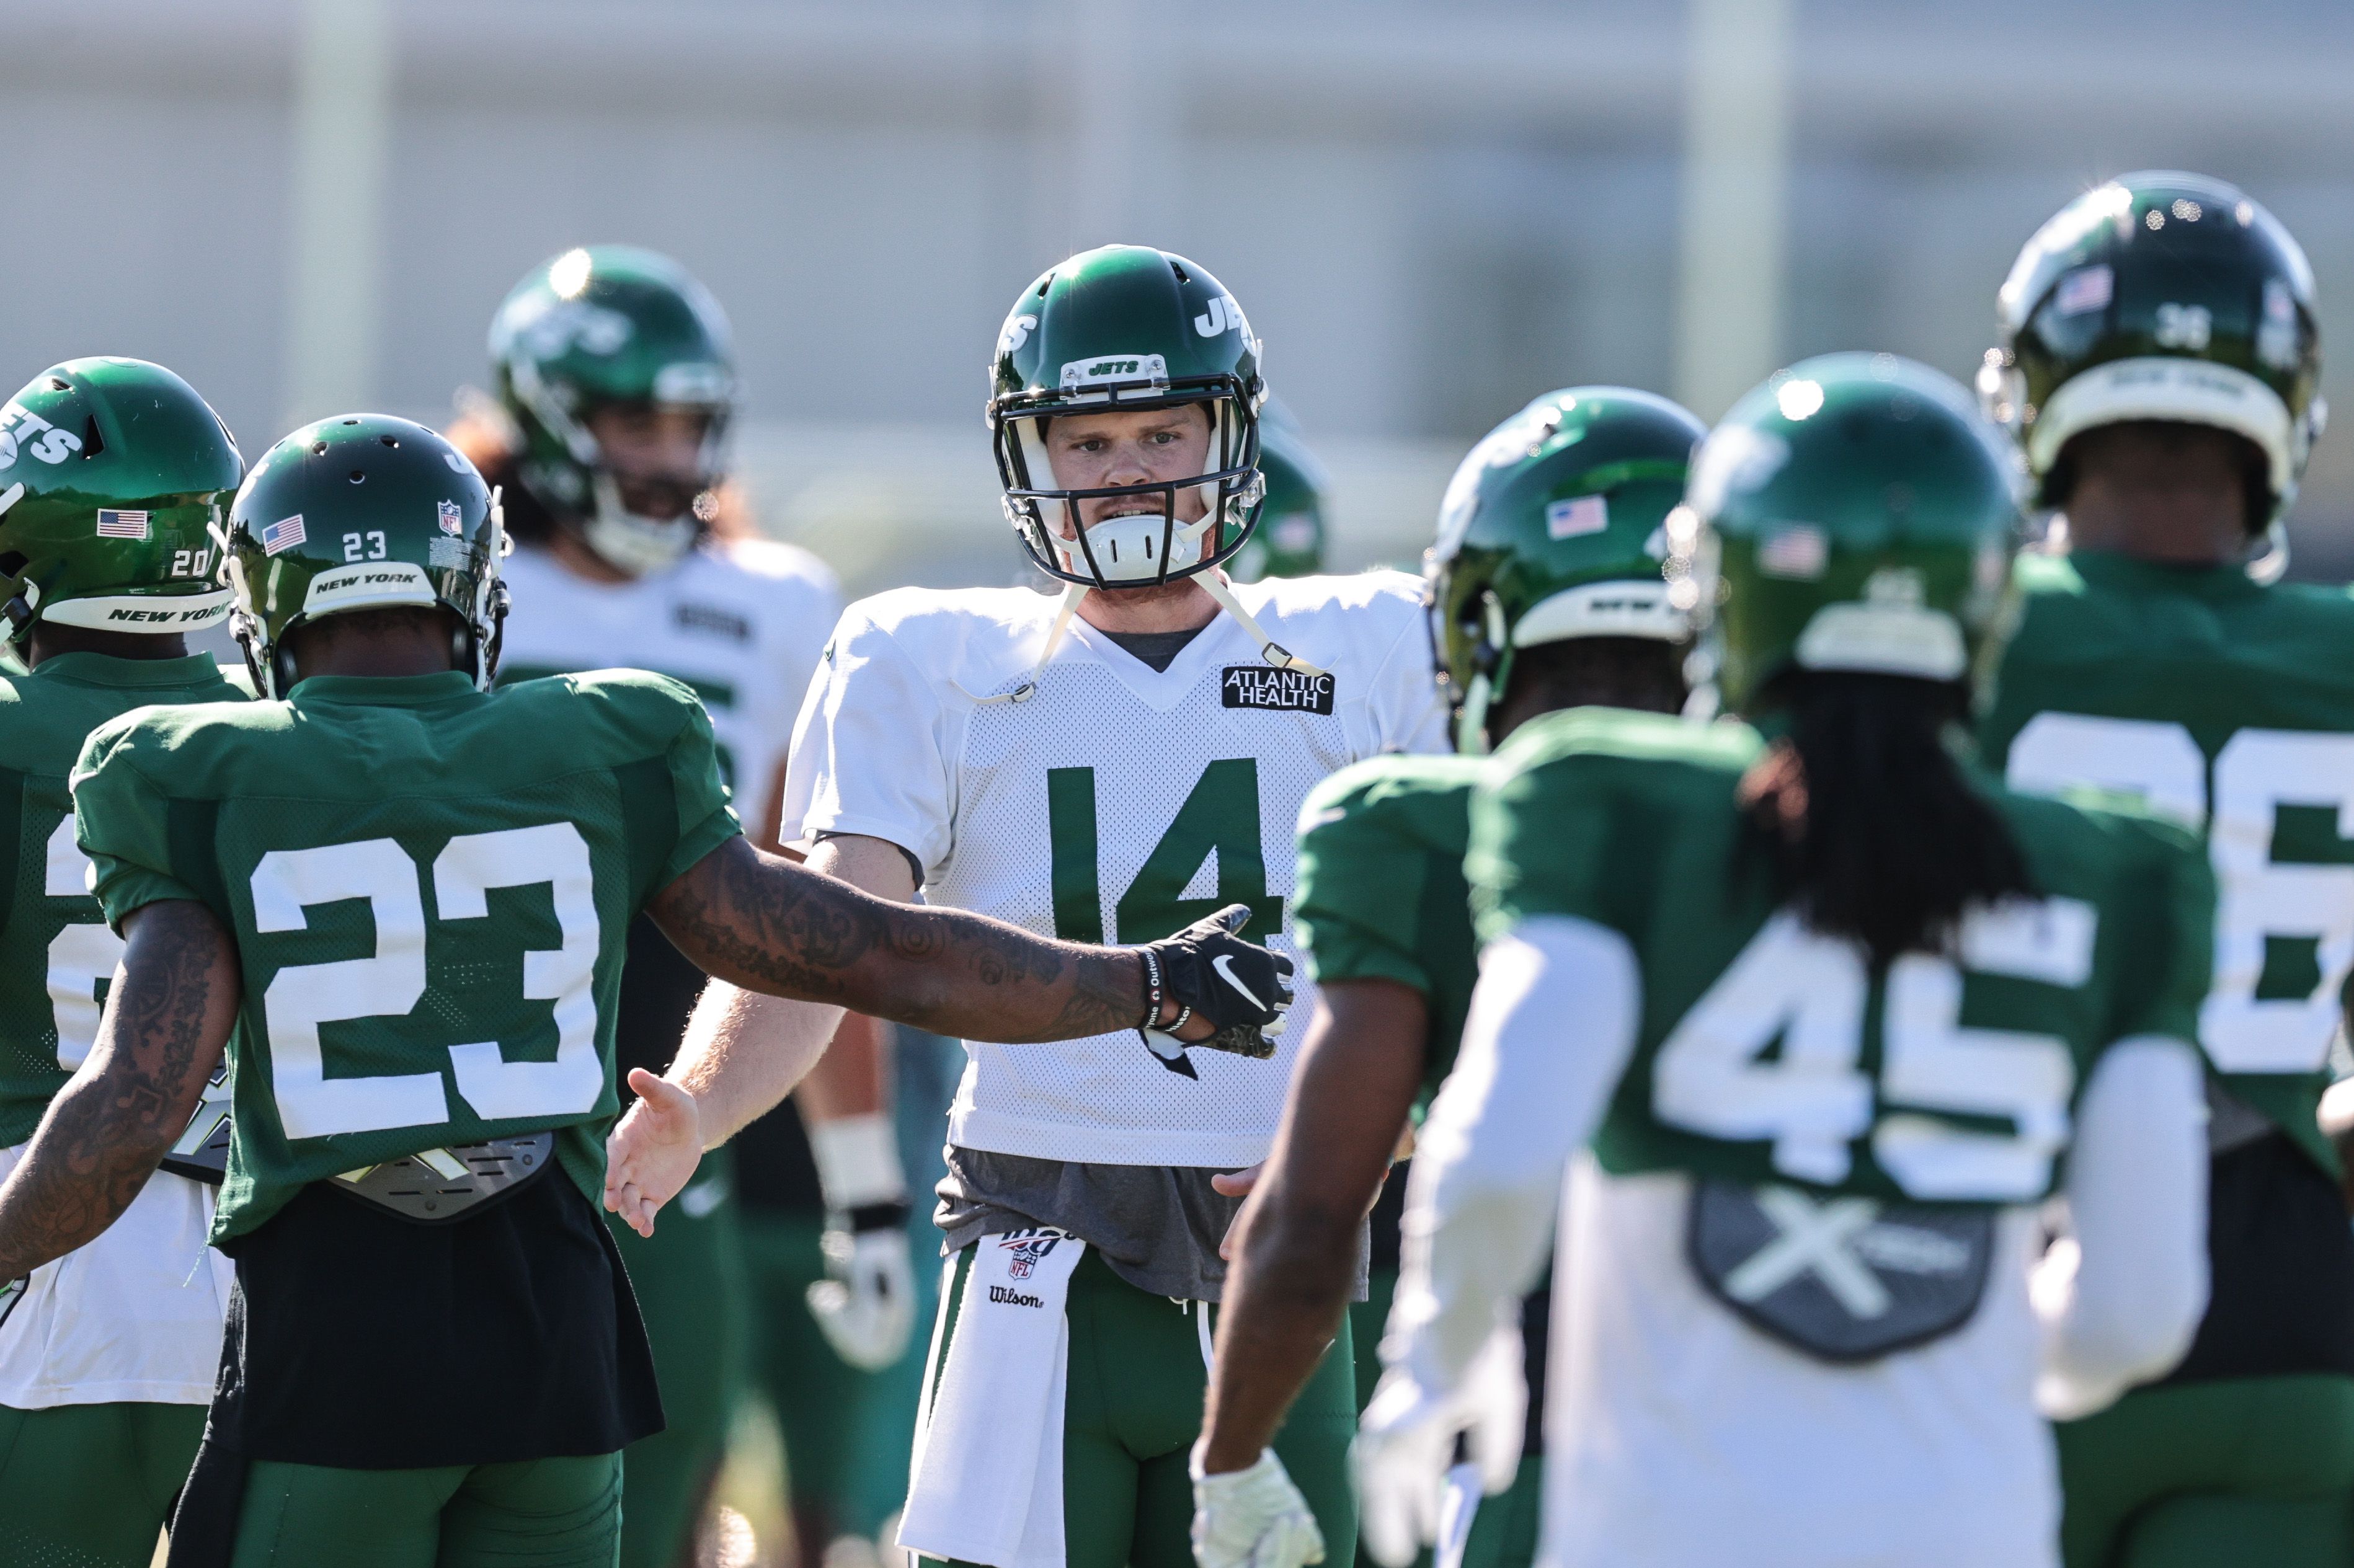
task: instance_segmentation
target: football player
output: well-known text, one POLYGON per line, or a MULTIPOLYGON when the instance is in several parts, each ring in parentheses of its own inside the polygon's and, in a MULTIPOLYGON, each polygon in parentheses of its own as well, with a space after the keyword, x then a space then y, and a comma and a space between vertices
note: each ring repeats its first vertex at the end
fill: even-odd
MULTIPOLYGON (((1033 563, 1066 585, 1059 601, 1020 589, 899 590, 853 605, 836 631, 796 734, 783 832, 815 842, 811 860, 883 896, 977 910, 1080 942, 1133 941, 1230 902, 1248 906, 1253 936, 1289 946, 1295 817, 1310 789, 1342 765, 1384 751, 1439 749, 1445 731, 1415 578, 1394 572, 1231 585, 1219 568, 1246 544, 1260 509, 1260 345, 1235 297, 1193 261, 1148 247, 1113 246, 1072 256, 1020 292, 997 340, 989 414, 1009 517, 1033 563)), ((1002 1564, 1050 1551, 1075 1568, 1186 1562, 1192 1505, 1186 1455, 1200 1429, 1214 1303, 1225 1277, 1218 1244, 1237 1206, 1210 1179, 1265 1156, 1293 1053, 1258 1063, 1112 1034, 1020 1056, 976 1041, 952 1114, 938 1218, 951 1258, 900 1544, 938 1559, 1002 1564)), ((1352 1352, 1345 1333, 1320 1363, 1273 1444, 1337 1551, 1352 1551, 1355 1530, 1345 1458, 1352 1419, 1352 1352)), ((776 1093, 731 1038, 758 1025, 760 1003, 710 995, 673 1075, 697 1093, 695 1137, 716 1141, 776 1093)), ((616 1139, 693 1150, 643 1108, 616 1139)))
MULTIPOLYGON (((104 925, 74 832, 69 775, 89 733, 121 714, 153 704, 230 702, 241 696, 210 656, 187 654, 185 635, 217 623, 229 610, 211 529, 242 478, 243 461, 221 419, 185 381, 164 367, 133 360, 92 357, 53 366, 0 407, 0 587, 8 641, 32 673, 0 677, 0 1177, 18 1163, 46 1108, 90 1053, 122 943, 104 925)), ((230 1266, 206 1245, 218 1167, 203 1158, 225 1107, 175 1138, 173 1157, 104 1236, 53 1262, 0 1269, 0 1562, 144 1568, 197 1446, 218 1363, 230 1266)))
POLYGON ((1456 1431, 1468 1414, 1492 1486, 1516 1425, 1507 1322, 1558 1221, 1542 1560, 1553 1565, 2051 1564, 2058 1560, 2051 1439, 2037 1407, 2083 1414, 2181 1353, 2204 1300, 2202 1075, 2192 1036, 2210 959, 2214 883, 2192 839, 2166 822, 2008 793, 1961 758, 1973 669, 1999 624, 2016 517, 2015 460, 1955 382, 1894 355, 1841 355, 1802 363, 1744 397, 1695 454, 1687 502, 1670 520, 1671 600, 1714 616, 1722 696, 1765 730, 1589 709, 1529 722, 1500 750, 1474 800, 1468 873, 1483 949, 1458 1063, 1425 1127, 1406 1214, 1406 1263, 1362 1443, 1367 1542, 1399 1563, 1428 1531, 1456 1431), (2030 1276, 2041 1202, 2061 1186, 2073 1231, 2030 1276))
POLYGON ((2213 988, 2200 1008, 2199 1038, 2211 1065, 2211 1304, 2190 1352, 2162 1382, 2059 1432, 2071 1568, 2210 1563, 2260 1542, 2267 1564, 2342 1563, 2354 1556, 2354 1256, 2334 1153, 2315 1113, 2354 944, 2354 600, 2341 588, 2273 582, 2284 562, 2281 524, 2323 419, 2312 274, 2296 241, 2270 214, 2234 187, 2193 175, 2129 175, 2073 200, 2030 239, 1999 293, 2001 336, 1979 378, 1985 401, 2023 447, 2059 547, 2020 562, 2024 613, 1980 736, 1987 758, 2016 788, 2049 791, 2084 784, 2128 793, 2204 832, 2219 888, 2213 988))
POLYGON ((1139 953, 1055 943, 962 912, 907 910, 747 845, 721 785, 707 715, 683 684, 629 670, 525 683, 493 692, 505 544, 493 496, 458 450, 417 424, 362 414, 312 424, 272 447, 244 482, 226 529, 236 624, 265 702, 138 710, 92 735, 73 776, 79 839, 94 863, 94 893, 127 944, 94 1044, 0 1191, 0 1277, 15 1277, 91 1240, 131 1202, 185 1125, 232 1031, 233 1141, 212 1237, 237 1263, 222 1370, 197 1463, 174 1521, 179 1563, 607 1563, 618 1553, 622 1447, 661 1425, 651 1358, 610 1237, 596 1217, 603 1129, 615 1111, 615 1010, 629 919, 644 908, 694 961, 744 986, 815 1000, 822 1041, 837 1003, 990 1036, 1058 1038, 1156 1022, 1231 1049, 1260 1051, 1285 961, 1234 939, 1239 908, 1139 953))
MULTIPOLYGON (((1447 489, 1426 567, 1442 672, 1459 709, 1458 757, 1377 757, 1342 770, 1312 790, 1302 811, 1297 908, 1319 993, 1272 1157, 1238 1225, 1243 1233, 1220 1326, 1208 1417, 1195 1459, 1196 1554, 1205 1568, 1306 1559, 1274 1537, 1315 1527, 1267 1441, 1332 1335, 1352 1287, 1362 1223, 1407 1121, 1450 1071, 1477 965, 1463 868, 1471 794, 1490 747, 1540 714, 1590 705, 1671 714, 1683 708, 1691 616, 1668 600, 1664 519, 1682 496, 1689 456, 1705 430, 1689 412, 1648 393, 1588 386, 1546 394, 1500 425, 1469 452, 1447 489)), ((1535 1549, 1541 1442, 1532 1421, 1511 1495, 1471 1514, 1461 1561, 1483 1568, 1526 1567, 1535 1549)), ((1537 1300, 1528 1350, 1540 1347, 1543 1304, 1537 1300)), ((1532 1354, 1525 1381, 1541 1387, 1541 1366, 1532 1354)))
MULTIPOLYGON (((755 843, 773 849, 777 799, 794 717, 841 604, 831 571, 803 550, 740 535, 741 497, 726 480, 726 437, 737 398, 729 327, 710 292, 672 259, 625 246, 573 249, 530 271, 499 307, 490 333, 494 398, 475 400, 452 438, 504 495, 506 523, 519 547, 504 567, 516 607, 504 629, 501 682, 626 665, 672 676, 693 688, 710 714, 720 763, 755 843)), ((727 1160, 714 1160, 671 1223, 651 1238, 611 1221, 657 1355, 668 1426, 628 1453, 622 1568, 667 1568, 688 1549, 723 1454, 733 1401, 746 1382, 751 1334, 790 1340, 794 1375, 773 1381, 789 1437, 799 1537, 818 1552, 832 1538, 822 1482, 856 1421, 866 1385, 825 1338, 888 1314, 880 1336, 854 1337, 846 1351, 886 1364, 904 1351, 913 1319, 904 1184, 875 1068, 875 1024, 854 1018, 801 1095, 867 1086, 867 1099, 826 1124, 816 1160, 790 1105, 748 1130, 758 1248, 747 1252, 727 1160), (822 1245, 830 1174, 833 1213, 865 1222, 834 1250, 870 1260, 847 1281, 861 1298, 812 1322, 807 1290, 827 1276, 822 1245), (757 1326, 747 1308, 747 1277, 756 1256, 768 1284, 757 1326)), ((705 979, 643 915, 631 923, 617 1036, 620 1067, 666 1068, 705 979)))

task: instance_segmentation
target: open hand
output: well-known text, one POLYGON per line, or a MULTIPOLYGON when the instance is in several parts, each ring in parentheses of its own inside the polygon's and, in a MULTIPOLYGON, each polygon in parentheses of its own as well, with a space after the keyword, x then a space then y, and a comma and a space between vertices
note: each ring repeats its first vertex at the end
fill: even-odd
POLYGON ((699 1163, 702 1149, 699 1108, 692 1093, 642 1068, 632 1068, 628 1083, 639 1097, 608 1137, 605 1205, 643 1237, 653 1234, 655 1214, 687 1185, 699 1163))

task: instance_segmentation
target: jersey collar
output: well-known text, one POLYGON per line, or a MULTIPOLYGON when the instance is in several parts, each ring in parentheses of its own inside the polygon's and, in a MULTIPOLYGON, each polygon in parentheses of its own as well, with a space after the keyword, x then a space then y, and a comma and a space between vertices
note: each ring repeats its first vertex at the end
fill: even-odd
POLYGON ((75 652, 55 655, 44 660, 30 672, 31 679, 61 680, 79 684, 116 688, 186 687, 223 679, 217 661, 209 654, 200 653, 162 660, 130 659, 90 652, 75 652))
POLYGON ((402 677, 313 675, 296 683, 288 698, 299 705, 322 705, 421 707, 443 705, 481 696, 470 676, 454 671, 402 677))
POLYGON ((1221 613, 1183 647, 1165 670, 1158 672, 1118 645, 1108 636, 1075 616, 1069 632, 1071 641, 1088 651, 1096 661, 1145 705, 1163 713, 1175 707, 1215 662, 1234 652, 1232 642, 1241 632, 1230 617, 1221 613))
POLYGON ((2206 599, 2241 599, 2263 594, 2264 587, 2250 577, 2243 566, 2236 562, 2210 565, 2182 565, 2145 560, 2115 551, 2074 549, 2066 556, 2070 564, 2089 584, 2130 591, 2185 593, 2206 599))

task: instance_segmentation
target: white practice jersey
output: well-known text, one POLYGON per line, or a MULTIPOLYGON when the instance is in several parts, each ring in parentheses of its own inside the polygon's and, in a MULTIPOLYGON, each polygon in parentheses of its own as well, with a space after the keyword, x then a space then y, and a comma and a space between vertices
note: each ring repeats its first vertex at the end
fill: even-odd
POLYGON ((1832 1369, 1754 1330, 1701 1286, 1686 1255, 1691 1180, 1682 1172, 1610 1177, 1587 1157, 1574 1160, 1559 1226, 1548 1371, 1544 1508, 1539 1568, 1611 1568, 1638 1562, 1665 1568, 1707 1568, 1735 1562, 1761 1568, 1967 1568, 2055 1565, 2059 1500, 2055 1450, 2033 1400, 2040 1333, 2028 1299, 2028 1264, 2038 1237, 2031 1210, 2001 1210, 1984 1298, 1960 1330, 1861 1366, 1832 1369))
MULTIPOLYGON (((23 1411, 72 1404, 143 1403, 206 1405, 211 1402, 219 1369, 223 1319, 234 1278, 234 1265, 206 1244, 215 1202, 213 1187, 167 1172, 154 1172, 115 1223, 90 1243, 33 1271, 26 1280, 0 1283, 0 1404, 23 1411)), ((0 1181, 21 1160, 26 1145, 0 1150, 0 1181)))
POLYGON ((832 571, 810 553, 780 543, 708 540, 668 570, 623 583, 597 583, 576 575, 546 551, 519 547, 504 565, 512 597, 499 672, 501 683, 611 667, 639 668, 673 677, 695 690, 711 716, 721 765, 748 832, 756 835, 771 824, 777 779, 784 764, 795 716, 843 602, 832 571))
MULTIPOLYGON (((981 701, 1019 688, 1045 644, 1057 599, 1024 589, 898 590, 856 603, 844 614, 797 726, 782 818, 787 842, 829 832, 872 836, 901 846, 922 866, 925 898, 1073 940, 1129 944, 1161 938, 1232 902, 1254 906, 1254 934, 1297 959, 1291 926, 1296 817, 1307 791, 1336 768, 1379 752, 1443 750, 1447 730, 1416 577, 1382 572, 1238 584, 1234 590, 1273 641, 1332 674, 1321 680, 1274 671, 1242 626, 1222 613, 1159 673, 1076 618, 1031 696, 1019 703, 981 701)), ((1194 1049, 1195 1080, 1161 1066, 1133 1031, 1052 1044, 966 1044, 970 1060, 950 1117, 949 1141, 963 1148, 1087 1163, 1235 1168, 1266 1155, 1302 1028, 1293 1027, 1267 1062, 1194 1049)), ((1291 1017, 1304 1023, 1314 1001, 1303 967, 1291 1017)))

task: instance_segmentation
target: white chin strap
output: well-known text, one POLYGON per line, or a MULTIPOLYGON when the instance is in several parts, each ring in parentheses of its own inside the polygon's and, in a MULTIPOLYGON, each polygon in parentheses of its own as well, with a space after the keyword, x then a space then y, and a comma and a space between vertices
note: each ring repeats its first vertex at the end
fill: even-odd
POLYGON ((582 522, 582 535, 593 552, 615 567, 636 577, 664 570, 683 558, 693 546, 700 531, 692 514, 667 520, 648 519, 631 512, 622 503, 617 485, 610 475, 599 472, 594 479, 594 505, 582 522))

